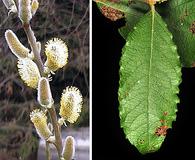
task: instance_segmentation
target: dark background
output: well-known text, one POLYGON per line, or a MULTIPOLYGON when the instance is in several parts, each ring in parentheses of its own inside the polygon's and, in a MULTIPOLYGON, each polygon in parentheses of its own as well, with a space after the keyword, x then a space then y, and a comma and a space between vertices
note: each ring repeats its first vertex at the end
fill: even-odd
POLYGON ((93 2, 92 15, 93 20, 92 23, 92 72, 93 77, 92 80, 93 85, 92 102, 92 154, 93 160, 104 160, 108 159, 113 160, 143 160, 147 159, 154 160, 163 160, 172 158, 176 159, 186 157, 193 157, 194 153, 194 145, 195 143, 194 132, 195 96, 195 69, 182 68, 182 82, 180 85, 180 103, 178 106, 177 118, 176 122, 173 122, 173 128, 169 130, 165 140, 159 151, 145 155, 141 155, 135 147, 129 143, 120 127, 120 124, 118 108, 118 98, 117 91, 118 93, 119 69, 119 62, 121 55, 121 50, 125 42, 118 32, 118 28, 125 24, 124 20, 120 20, 116 22, 113 22, 103 16, 97 8, 93 2))

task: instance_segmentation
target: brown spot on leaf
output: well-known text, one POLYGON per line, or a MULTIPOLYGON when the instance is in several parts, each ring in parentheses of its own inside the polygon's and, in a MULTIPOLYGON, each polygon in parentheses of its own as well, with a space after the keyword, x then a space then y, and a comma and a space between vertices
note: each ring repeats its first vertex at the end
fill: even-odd
POLYGON ((128 3, 128 5, 135 4, 136 2, 132 0, 129 0, 128 3))
POLYGON ((195 22, 194 20, 189 29, 189 31, 193 34, 195 34, 195 22))
POLYGON ((166 121, 162 119, 160 121, 163 125, 166 121))
POLYGON ((165 111, 163 114, 165 116, 169 115, 167 114, 169 113, 165 111))
POLYGON ((187 7, 184 11, 184 12, 180 17, 180 22, 183 23, 183 22, 188 15, 189 17, 189 13, 187 9, 187 7))
POLYGON ((144 142, 144 139, 140 139, 139 142, 140 144, 144 144, 145 140, 144 142))
MULTIPOLYGON (((100 9, 103 15, 109 19, 113 21, 115 21, 124 17, 124 13, 120 11, 110 7, 102 5, 104 6, 100 7, 100 9)), ((108 1, 115 3, 117 3, 121 0, 110 0, 108 1)))
POLYGON ((115 21, 124 17, 124 13, 118 10, 114 9, 110 7, 104 6, 102 6, 101 9, 102 14, 109 19, 113 21, 115 21))
POLYGON ((165 136, 167 133, 168 126, 164 125, 159 127, 158 127, 155 132, 156 135, 159 136, 165 136))
POLYGON ((195 62, 193 62, 191 66, 191 67, 195 67, 195 62))
POLYGON ((168 113, 169 112, 165 111, 163 113, 162 119, 160 119, 161 124, 164 125, 165 125, 167 121, 164 119, 166 115, 167 117, 168 113))

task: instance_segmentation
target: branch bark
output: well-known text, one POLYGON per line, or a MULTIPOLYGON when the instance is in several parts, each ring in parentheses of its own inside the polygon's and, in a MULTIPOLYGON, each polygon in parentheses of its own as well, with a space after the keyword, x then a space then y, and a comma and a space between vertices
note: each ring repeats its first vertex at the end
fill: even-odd
POLYGON ((46 149, 45 147, 46 154, 46 158, 47 160, 51 160, 50 147, 48 142, 46 140, 45 144, 46 142, 46 149))
POLYGON ((48 111, 50 115, 52 124, 53 126, 55 137, 55 144, 57 145, 55 145, 58 152, 59 159, 60 159, 62 151, 62 145, 61 130, 59 124, 58 124, 56 112, 54 106, 54 105, 50 108, 48 108, 48 111))
POLYGON ((23 27, 28 39, 30 45, 33 53, 34 53, 34 61, 37 65, 39 69, 41 76, 45 76, 44 71, 44 66, 42 61, 41 58, 40 54, 38 50, 36 39, 34 35, 34 32, 32 30, 30 25, 28 24, 24 24, 23 27))

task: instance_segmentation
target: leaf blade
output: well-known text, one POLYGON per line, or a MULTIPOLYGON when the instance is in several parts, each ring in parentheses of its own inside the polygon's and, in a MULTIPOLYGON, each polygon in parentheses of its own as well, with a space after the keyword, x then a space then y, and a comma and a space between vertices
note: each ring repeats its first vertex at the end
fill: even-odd
POLYGON ((162 143, 165 137, 156 135, 156 131, 162 127, 161 119, 167 122, 162 125, 171 128, 172 121, 175 120, 176 104, 178 102, 178 98, 176 95, 179 91, 178 87, 181 75, 181 67, 175 46, 172 41, 171 36, 160 16, 154 12, 150 12, 144 16, 136 26, 136 29, 131 33, 128 36, 126 44, 124 48, 120 63, 119 102, 119 109, 121 121, 121 125, 127 137, 131 143, 137 147, 140 152, 144 154, 150 152, 158 150, 162 143), (168 115, 164 116, 165 111, 168 115))
POLYGON ((130 7, 134 12, 134 14, 129 13, 125 13, 125 15, 126 25, 120 28, 119 27, 119 32, 122 37, 126 40, 129 32, 131 32, 136 23, 139 21, 142 16, 147 13, 150 9, 149 5, 146 3, 144 3, 140 1, 136 1, 129 5, 129 9, 130 7))
POLYGON ((113 8, 114 9, 118 10, 125 13, 131 13, 131 8, 130 8, 124 3, 119 3, 113 2, 106 0, 105 1, 101 0, 95 0, 95 2, 96 2, 98 6, 102 6, 102 5, 113 8))
POLYGON ((195 0, 179 0, 175 1, 173 0, 169 2, 169 4, 168 13, 165 20, 167 21, 169 29, 173 34, 174 40, 176 44, 178 47, 178 52, 181 57, 181 61, 183 66, 186 67, 194 67, 195 63, 195 33, 194 31, 190 29, 193 28, 195 32, 195 11, 194 13, 195 7, 195 0))

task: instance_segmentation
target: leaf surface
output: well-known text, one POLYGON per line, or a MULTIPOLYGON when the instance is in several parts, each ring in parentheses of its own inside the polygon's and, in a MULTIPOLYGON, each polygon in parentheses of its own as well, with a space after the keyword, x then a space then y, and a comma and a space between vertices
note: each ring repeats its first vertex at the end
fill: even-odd
POLYGON ((181 61, 183 66, 186 67, 194 67, 195 65, 195 0, 170 0, 169 4, 169 8, 167 9, 168 13, 166 20, 167 20, 168 26, 170 30, 173 34, 174 40, 176 44, 178 47, 178 52, 181 57, 181 61))
POLYGON ((144 14, 148 12, 150 8, 149 7, 147 4, 139 1, 136 1, 129 4, 129 8, 131 8, 131 11, 133 11, 134 14, 132 14, 132 12, 127 13, 125 13, 125 18, 126 22, 125 26, 124 26, 120 28, 119 27, 119 32, 124 39, 126 40, 129 32, 131 32, 136 23, 137 23, 144 14))
POLYGON ((98 7, 101 7, 102 5, 113 8, 114 9, 118 10, 124 13, 130 13, 134 14, 131 9, 131 8, 128 7, 127 4, 122 2, 123 3, 119 2, 119 3, 108 1, 110 0, 95 0, 96 4, 97 2, 98 7))
MULTIPOLYGON (((124 27, 119 28, 119 32, 122 37, 126 40, 127 37, 129 32, 133 30, 132 29, 134 26, 145 13, 149 10, 149 6, 143 1, 145 0, 131 0, 133 1, 125 0, 116 1, 108 0, 94 0, 97 4, 97 5, 101 12, 103 12, 102 11, 101 7, 105 6, 119 11, 123 13, 124 13, 124 15, 126 23, 124 27)), ((108 18, 107 15, 106 17, 108 18)))
POLYGON ((144 15, 134 28, 134 31, 128 34, 127 41, 124 47, 120 63, 119 101, 119 108, 121 124, 127 139, 134 145, 135 145, 140 152, 144 154, 158 150, 164 140, 166 134, 166 130, 171 127, 172 123, 176 118, 177 104, 179 100, 177 96, 179 92, 178 86, 181 79, 181 67, 176 47, 173 42, 171 33, 168 30, 164 22, 159 15, 154 10, 144 15))

